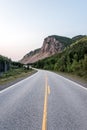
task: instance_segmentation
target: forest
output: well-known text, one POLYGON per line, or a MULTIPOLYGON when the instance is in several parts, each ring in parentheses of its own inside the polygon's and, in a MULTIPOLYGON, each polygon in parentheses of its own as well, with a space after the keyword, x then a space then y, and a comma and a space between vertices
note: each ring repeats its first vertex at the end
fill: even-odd
POLYGON ((87 78, 87 36, 84 37, 79 40, 78 40, 79 38, 78 37, 72 40, 73 41, 71 45, 70 43, 70 46, 67 46, 64 50, 64 51, 58 54, 56 54, 50 57, 39 61, 33 64, 34 67, 48 70, 58 71, 63 72, 72 73, 79 76, 87 78))
POLYGON ((22 64, 18 62, 13 61, 10 59, 1 55, 0 56, 0 75, 1 75, 5 72, 6 72, 11 69, 14 69, 23 67, 23 64, 22 64))
POLYGON ((0 74, 3 72, 5 72, 9 70, 10 68, 10 66, 11 60, 6 57, 0 55, 0 74))

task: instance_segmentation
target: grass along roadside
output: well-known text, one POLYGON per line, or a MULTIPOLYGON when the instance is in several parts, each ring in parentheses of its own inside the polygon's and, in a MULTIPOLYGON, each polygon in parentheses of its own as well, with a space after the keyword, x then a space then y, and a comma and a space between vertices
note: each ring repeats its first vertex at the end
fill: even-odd
POLYGON ((18 68, 20 69, 12 69, 9 71, 5 73, 1 76, 0 77, 0 86, 7 84, 11 82, 14 82, 16 80, 25 78, 29 76, 30 75, 34 74, 34 73, 37 71, 32 69, 28 70, 27 70, 23 68, 18 68))

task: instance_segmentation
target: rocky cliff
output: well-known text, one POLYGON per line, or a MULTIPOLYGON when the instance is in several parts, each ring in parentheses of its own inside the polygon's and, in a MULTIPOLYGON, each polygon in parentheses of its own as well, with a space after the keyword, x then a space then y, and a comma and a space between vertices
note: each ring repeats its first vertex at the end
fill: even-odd
POLYGON ((67 45, 71 43, 71 39, 64 37, 53 35, 54 36, 49 36, 46 38, 44 40, 42 47, 33 51, 32 51, 25 55, 21 61, 20 62, 25 64, 32 63, 33 63, 41 59, 45 59, 43 58, 49 57, 57 53, 60 53, 67 45))

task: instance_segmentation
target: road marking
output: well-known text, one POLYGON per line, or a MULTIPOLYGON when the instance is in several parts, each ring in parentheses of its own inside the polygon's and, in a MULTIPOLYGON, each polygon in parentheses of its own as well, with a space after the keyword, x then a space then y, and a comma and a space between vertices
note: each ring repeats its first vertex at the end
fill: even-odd
POLYGON ((48 86, 48 93, 50 96, 50 86, 48 86))
POLYGON ((47 106, 48 98, 48 94, 50 94, 50 87, 48 85, 48 80, 46 75, 45 80, 45 91, 44 104, 43 116, 42 125, 42 130, 47 130, 47 106))
POLYGON ((87 88, 71 80, 62 76, 58 74, 57 73, 58 76, 63 78, 67 81, 73 83, 73 84, 78 86, 83 89, 87 90, 87 88))
POLYGON ((10 90, 14 88, 16 87, 14 86, 20 85, 20 82, 22 84, 24 82, 34 77, 35 77, 35 74, 36 76, 38 72, 36 72, 36 73, 22 80, 21 80, 18 82, 12 85, 11 85, 4 89, 0 91, 0 94, 10 90))

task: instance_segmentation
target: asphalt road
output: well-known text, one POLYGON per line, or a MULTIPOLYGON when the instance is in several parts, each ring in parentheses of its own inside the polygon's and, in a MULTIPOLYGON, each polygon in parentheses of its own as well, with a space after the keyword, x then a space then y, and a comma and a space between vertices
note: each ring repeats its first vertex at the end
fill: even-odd
POLYGON ((63 78, 63 77, 51 72, 40 70, 38 72, 31 76, 23 80, 0 92, 0 130, 87 130, 87 89, 67 79, 63 78))

